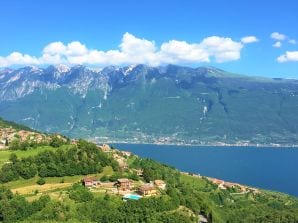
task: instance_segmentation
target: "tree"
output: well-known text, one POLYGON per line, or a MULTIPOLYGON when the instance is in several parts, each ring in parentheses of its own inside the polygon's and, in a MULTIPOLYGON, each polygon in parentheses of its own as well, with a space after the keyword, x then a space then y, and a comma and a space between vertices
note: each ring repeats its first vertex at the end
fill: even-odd
POLYGON ((65 143, 64 139, 60 136, 56 135, 52 135, 50 141, 50 146, 58 148, 56 147, 60 147, 60 146, 65 144, 65 143))
POLYGON ((105 175, 101 177, 100 180, 100 181, 105 182, 109 181, 109 177, 105 175))
POLYGON ((20 140, 19 139, 15 139, 11 141, 9 145, 9 149, 12 150, 19 150, 20 148, 20 140))
POLYGON ((8 189, 3 186, 1 186, 0 189, 0 200, 7 200, 12 199, 13 195, 13 192, 12 194, 11 190, 8 189))

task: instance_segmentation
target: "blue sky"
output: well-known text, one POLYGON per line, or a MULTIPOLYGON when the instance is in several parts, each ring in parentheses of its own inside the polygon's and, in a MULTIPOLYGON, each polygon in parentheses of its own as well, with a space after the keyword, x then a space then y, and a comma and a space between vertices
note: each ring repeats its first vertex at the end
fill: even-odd
POLYGON ((30 64, 44 66, 50 63, 67 63, 74 64, 81 63, 91 66, 103 66, 113 64, 119 65, 133 63, 146 63, 150 65, 157 65, 170 63, 193 66, 215 66, 233 72, 255 75, 292 78, 298 78, 298 2, 294 0, 249 0, 229 0, 225 1, 215 0, 190 0, 186 1, 176 0, 142 0, 133 0, 119 1, 113 0, 99 1, 87 0, 65 1, 47 0, 40 1, 26 0, 1 0, 0 5, 1 12, 0 21, 0 66, 21 66, 30 64), (241 42, 241 38, 250 36, 250 43, 241 42), (276 33, 272 38, 271 33, 276 33))

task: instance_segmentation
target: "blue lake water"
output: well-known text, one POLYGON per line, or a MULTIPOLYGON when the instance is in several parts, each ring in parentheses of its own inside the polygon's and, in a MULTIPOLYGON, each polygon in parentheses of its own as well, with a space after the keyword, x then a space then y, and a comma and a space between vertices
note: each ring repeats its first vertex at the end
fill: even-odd
POLYGON ((119 149, 133 152, 141 157, 151 158, 153 159, 175 167, 180 170, 217 178, 232 182, 236 182, 247 185, 287 193, 298 197, 298 148, 277 148, 243 147, 218 147, 176 146, 152 145, 118 144, 112 145, 119 149))

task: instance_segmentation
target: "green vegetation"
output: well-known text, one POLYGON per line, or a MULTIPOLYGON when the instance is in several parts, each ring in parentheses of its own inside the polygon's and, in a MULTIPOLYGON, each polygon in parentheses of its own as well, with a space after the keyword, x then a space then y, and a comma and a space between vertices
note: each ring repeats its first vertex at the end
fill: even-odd
POLYGON ((4 164, 0 171, 0 181, 5 182, 0 189, 0 221, 7 222, 109 222, 116 223, 127 222, 131 223, 138 222, 145 222, 191 223, 198 222, 198 214, 205 216, 209 222, 221 223, 230 222, 276 222, 285 223, 298 221, 298 200, 293 197, 279 193, 263 191, 256 193, 251 192, 243 193, 236 193, 237 189, 222 190, 205 178, 182 174, 176 169, 149 159, 142 159, 136 156, 128 157, 115 150, 110 153, 105 153, 92 143, 81 140, 75 145, 63 145, 56 148, 52 146, 40 147, 33 149, 10 151, 0 151, 4 164), (95 176, 104 182, 115 181, 119 178, 126 177, 138 182, 148 182, 160 179, 166 182, 166 190, 160 190, 158 195, 144 198, 136 201, 130 200, 123 202, 120 195, 102 190, 88 189, 81 184, 81 180, 86 175, 95 176), (128 169, 121 169, 113 158, 113 154, 126 160, 129 165, 128 169), (142 176, 136 175, 135 170, 143 170, 142 176))
POLYGON ((44 185, 46 183, 44 178, 40 178, 35 182, 39 185, 44 185))
POLYGON ((84 202, 91 201, 93 199, 93 195, 90 191, 90 190, 85 187, 81 184, 74 184, 70 190, 69 191, 69 198, 77 202, 84 202))
POLYGON ((30 179, 37 175, 41 177, 53 177, 70 176, 95 173, 101 172, 105 166, 112 165, 116 170, 117 166, 116 163, 111 160, 105 153, 97 149, 96 145, 82 140, 80 140, 77 146, 67 149, 69 150, 57 149, 54 151, 49 150, 39 153, 35 156, 30 156, 19 160, 16 155, 11 155, 9 162, 3 165, 0 171, 0 182, 4 183, 7 182, 19 179, 21 177, 25 179, 30 179))

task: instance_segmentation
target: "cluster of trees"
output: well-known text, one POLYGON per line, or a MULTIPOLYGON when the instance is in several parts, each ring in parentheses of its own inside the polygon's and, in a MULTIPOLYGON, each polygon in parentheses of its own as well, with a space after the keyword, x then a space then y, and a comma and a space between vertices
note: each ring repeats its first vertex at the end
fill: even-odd
POLYGON ((143 171, 143 177, 146 182, 149 182, 154 180, 159 179, 165 180, 168 184, 175 186, 179 181, 180 177, 180 172, 174 168, 160 163, 155 161, 151 159, 144 159, 136 158, 130 165, 131 168, 140 169, 144 170, 143 171))
POLYGON ((16 222, 22 220, 23 220, 39 212, 45 208, 51 201, 50 202, 50 197, 46 195, 45 196, 41 196, 39 199, 32 202, 28 202, 23 196, 19 195, 13 195, 11 191, 3 187, 0 187, 0 221, 3 222, 16 222))
POLYGON ((0 182, 7 182, 18 179, 20 177, 27 179, 31 178, 37 175, 41 177, 59 177, 64 176, 83 175, 101 172, 104 166, 111 166, 115 169, 119 168, 117 162, 113 159, 108 157, 105 153, 98 149, 95 144, 80 140, 76 146, 73 146, 67 149, 59 149, 51 151, 44 151, 35 156, 20 159, 14 154, 11 155, 10 162, 3 165, 0 171, 0 182))
POLYGON ((178 211, 178 205, 168 196, 145 198, 147 199, 141 199, 137 201, 130 200, 126 202, 121 201, 120 199, 114 196, 107 195, 102 198, 96 198, 84 203, 78 205, 77 209, 81 214, 77 217, 80 221, 84 222, 89 221, 95 222, 112 223, 128 222, 132 223, 137 222, 150 222, 186 223, 197 222, 196 216, 191 216, 182 212, 178 211))

